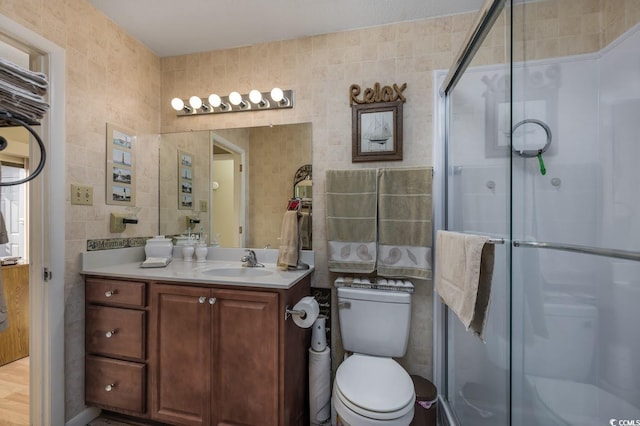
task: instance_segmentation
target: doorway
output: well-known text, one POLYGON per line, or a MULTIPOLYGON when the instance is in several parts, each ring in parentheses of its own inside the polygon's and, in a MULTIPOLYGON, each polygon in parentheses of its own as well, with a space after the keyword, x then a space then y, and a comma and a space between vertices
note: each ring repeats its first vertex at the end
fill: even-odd
MULTIPOLYGON (((64 291, 65 261, 65 149, 65 54, 64 49, 1 14, 0 17, 0 41, 28 54, 28 69, 46 73, 51 89, 47 98, 50 107, 48 112, 35 129, 43 141, 47 154, 46 166, 38 177, 28 183, 27 209, 29 219, 25 227, 27 238, 25 257, 29 260, 28 296, 29 312, 29 371, 28 423, 35 426, 64 424, 65 397, 64 376, 64 291)), ((28 144, 29 156, 34 159, 39 158, 39 146, 32 140, 28 144)), ((29 166, 29 174, 33 173, 37 162, 33 161, 29 166)))
POLYGON ((212 132, 212 150, 211 173, 212 178, 211 189, 211 240, 214 245, 218 244, 222 247, 245 247, 245 234, 246 236, 244 209, 245 182, 243 168, 245 154, 243 149, 218 135, 212 132))

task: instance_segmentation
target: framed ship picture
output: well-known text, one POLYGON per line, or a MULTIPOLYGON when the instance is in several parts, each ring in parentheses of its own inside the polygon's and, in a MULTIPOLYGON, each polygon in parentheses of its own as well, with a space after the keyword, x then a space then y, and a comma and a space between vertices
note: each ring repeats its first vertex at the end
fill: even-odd
POLYGON ((396 102, 387 102, 364 104, 357 104, 352 107, 352 162, 379 161, 385 161, 402 160, 403 156, 402 145, 402 101, 396 102))

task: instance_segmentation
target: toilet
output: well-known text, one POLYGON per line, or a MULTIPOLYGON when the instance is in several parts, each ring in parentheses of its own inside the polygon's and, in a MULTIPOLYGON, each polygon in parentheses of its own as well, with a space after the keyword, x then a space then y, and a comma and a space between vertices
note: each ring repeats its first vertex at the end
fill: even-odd
POLYGON ((409 375, 392 357, 401 357, 405 354, 409 336, 411 312, 411 293, 404 291, 385 290, 369 288, 341 287, 336 282, 340 328, 344 350, 353 353, 342 362, 337 371, 334 382, 332 400, 336 415, 336 425, 351 426, 383 425, 390 426, 408 426, 412 420, 414 414, 415 394, 413 383, 409 375))

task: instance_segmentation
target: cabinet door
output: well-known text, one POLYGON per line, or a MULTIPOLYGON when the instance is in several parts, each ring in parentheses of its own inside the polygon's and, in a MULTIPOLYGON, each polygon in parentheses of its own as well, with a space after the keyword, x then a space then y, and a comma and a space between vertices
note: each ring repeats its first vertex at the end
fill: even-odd
POLYGON ((209 301, 210 289, 175 285, 153 284, 151 288, 151 303, 152 321, 150 329, 150 369, 151 417, 156 420, 184 425, 209 425, 211 408, 210 395, 210 375, 211 341, 210 326, 212 309, 209 301))
POLYGON ((212 412, 214 425, 247 425, 274 426, 278 424, 279 376, 278 351, 278 294, 254 291, 212 290, 216 300, 213 311, 214 316, 213 353, 213 375, 214 406, 212 412))

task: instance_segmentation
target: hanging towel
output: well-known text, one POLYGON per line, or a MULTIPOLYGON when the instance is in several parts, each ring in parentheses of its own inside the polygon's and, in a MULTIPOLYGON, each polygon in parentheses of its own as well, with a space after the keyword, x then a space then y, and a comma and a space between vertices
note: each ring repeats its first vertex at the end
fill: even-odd
POLYGON ((285 212, 282 223, 279 252, 277 263, 278 268, 282 270, 287 270, 290 266, 295 268, 298 262, 299 250, 298 246, 299 242, 298 221, 298 214, 297 210, 290 210, 285 212))
POLYGON ((405 168, 379 169, 378 224, 378 275, 387 277, 429 279, 432 275, 431 257, 432 231, 432 168, 405 168))
MULTIPOLYGON (((8 312, 2 279, 2 274, 0 270, 0 332, 1 332, 7 329, 9 325, 9 319, 8 312)), ((5 244, 9 242, 8 235, 6 228, 4 219, 2 213, 0 213, 0 244, 5 244)))
POLYGON ((489 307, 494 259, 494 244, 487 243, 490 237, 445 231, 438 231, 436 242, 436 266, 435 287, 439 295, 465 326, 484 341, 483 335, 489 307))
POLYGON ((376 260, 377 214, 377 169, 358 169, 356 170, 327 170, 326 175, 326 213, 327 227, 328 261, 329 270, 333 272, 360 273, 370 273, 375 270, 376 260))
POLYGON ((311 241, 312 241, 312 215, 310 211, 301 210, 300 215, 299 223, 300 243, 300 249, 311 249, 312 245, 311 241))

